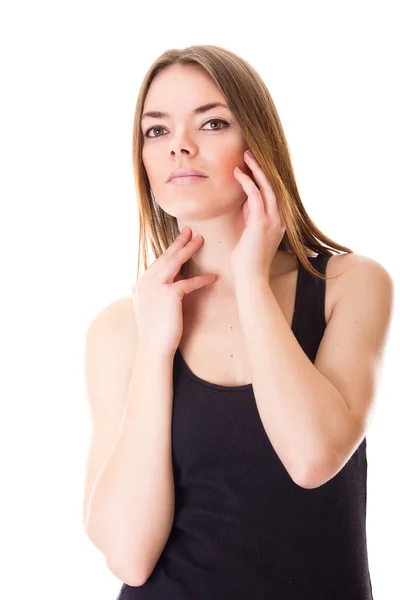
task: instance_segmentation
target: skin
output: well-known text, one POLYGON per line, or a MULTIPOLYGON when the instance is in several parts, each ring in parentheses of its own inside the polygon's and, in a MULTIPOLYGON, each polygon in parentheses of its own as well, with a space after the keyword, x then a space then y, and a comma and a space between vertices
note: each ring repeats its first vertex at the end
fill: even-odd
MULTIPOLYGON (((208 75, 199 68, 191 65, 172 65, 158 74, 150 85, 144 104, 143 113, 150 111, 161 111, 171 114, 170 118, 145 117, 142 122, 143 136, 147 132, 150 137, 144 137, 142 158, 155 199, 165 212, 176 217, 180 232, 186 224, 191 227, 194 236, 200 233, 205 239, 199 249, 188 261, 188 278, 197 275, 215 273, 219 276, 216 282, 199 290, 195 296, 205 295, 234 296, 233 276, 229 264, 231 254, 239 240, 245 227, 242 208, 247 196, 233 172, 237 166, 255 181, 253 174, 243 158, 247 144, 239 125, 229 108, 217 107, 203 114, 192 115, 193 108, 212 102, 221 102, 227 104, 227 100, 208 75), (169 173, 178 168, 198 168, 208 176, 197 183, 181 185, 166 182, 169 173), (218 121, 209 123, 210 119, 222 119, 230 126, 218 121)), ((277 249, 269 272, 271 279, 296 267, 296 260, 293 256, 277 249)))
MULTIPOLYGON (((142 128, 157 125, 165 127, 166 134, 156 139, 146 139, 143 150, 143 159, 156 200, 166 212, 176 217, 180 229, 187 224, 204 238, 204 243, 189 261, 189 275, 217 273, 219 278, 215 283, 186 296, 190 298, 189 325, 183 335, 184 350, 189 349, 190 360, 204 366, 192 369, 209 382, 209 371, 235 375, 234 380, 251 377, 260 417, 276 451, 294 480, 302 487, 311 488, 325 484, 344 467, 364 437, 373 403, 376 374, 390 320, 393 294, 393 282, 386 270, 377 262, 355 253, 332 256, 327 263, 327 278, 340 276, 326 284, 325 317, 327 324, 314 361, 310 361, 288 325, 293 312, 294 285, 293 276, 294 255, 276 250, 267 276, 280 282, 275 288, 261 277, 240 286, 237 301, 228 302, 234 295, 230 258, 245 229, 242 208, 247 196, 233 172, 236 166, 253 179, 250 169, 244 161, 246 143, 237 122, 227 109, 217 108, 203 115, 190 116, 191 111, 202 104, 215 101, 227 102, 209 77, 197 67, 175 65, 158 74, 149 90, 144 109, 166 111, 171 114, 170 120, 146 119, 142 128), (198 184, 177 186, 164 183, 171 169, 193 167, 203 170, 209 176, 198 184), (213 131, 201 127, 211 118, 222 118, 230 124, 230 128, 213 131), (204 298, 214 298, 217 302, 203 302, 204 298)), ((262 179, 260 171, 258 177, 261 186, 262 179)))

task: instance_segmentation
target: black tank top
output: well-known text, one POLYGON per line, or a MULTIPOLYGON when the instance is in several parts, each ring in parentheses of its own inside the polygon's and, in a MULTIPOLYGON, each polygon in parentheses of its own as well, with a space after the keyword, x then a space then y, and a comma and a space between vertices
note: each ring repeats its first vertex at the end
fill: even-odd
MULTIPOLYGON (((118 600, 373 600, 367 553, 366 526, 366 495, 367 463, 365 438, 345 465, 330 481, 315 489, 304 489, 293 482, 270 442, 258 412, 252 385, 226 386, 210 383, 196 376, 186 365, 178 347, 175 355, 173 377, 172 448, 175 489, 175 514, 171 533, 150 578, 141 586, 122 585, 118 600)), ((313 363, 325 328, 325 282, 308 273, 299 262, 292 330, 304 352, 313 363)), ((325 273, 329 255, 319 254, 308 259, 319 272, 325 273)))

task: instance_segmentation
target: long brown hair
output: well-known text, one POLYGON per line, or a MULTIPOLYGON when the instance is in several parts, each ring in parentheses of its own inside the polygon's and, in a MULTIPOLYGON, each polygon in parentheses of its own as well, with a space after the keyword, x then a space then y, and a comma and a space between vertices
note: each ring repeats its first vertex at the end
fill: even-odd
MULTIPOLYGON (((314 252, 332 256, 334 252, 353 253, 352 249, 335 242, 319 230, 308 215, 301 200, 296 183, 288 146, 280 119, 267 87, 258 73, 248 62, 226 49, 212 45, 193 45, 183 49, 169 49, 157 58, 146 73, 138 95, 134 119, 132 152, 139 225, 139 248, 136 281, 141 277, 140 269, 148 270, 148 242, 156 259, 172 244, 179 232, 176 218, 168 214, 155 202, 142 158, 143 139, 141 120, 146 94, 153 79, 162 70, 174 64, 195 65, 210 75, 227 100, 229 106, 240 126, 248 147, 269 179, 285 222, 286 230, 278 249, 294 254, 305 269, 320 279, 327 279, 313 267, 308 259, 314 252)), ((186 272, 183 264, 181 275, 186 272)))

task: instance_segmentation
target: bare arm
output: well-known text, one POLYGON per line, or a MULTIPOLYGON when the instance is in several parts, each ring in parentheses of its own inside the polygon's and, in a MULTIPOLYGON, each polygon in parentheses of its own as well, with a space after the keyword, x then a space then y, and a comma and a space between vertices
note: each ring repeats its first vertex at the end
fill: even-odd
MULTIPOLYGON (((135 357, 122 418, 116 439, 99 473, 90 496, 85 524, 85 529, 90 539, 103 554, 111 571, 119 578, 130 585, 142 585, 155 565, 167 541, 173 522, 175 501, 172 462, 171 441, 173 355, 159 355, 156 350, 138 342, 135 349, 135 357)), ((97 368, 107 370, 107 363, 97 368)))
POLYGON ((180 233, 171 245, 146 271, 138 283, 133 286, 131 312, 134 304, 135 317, 131 319, 133 327, 120 326, 121 336, 110 336, 106 327, 106 342, 101 342, 102 336, 88 336, 94 342, 88 344, 88 362, 91 366, 88 381, 88 392, 93 410, 94 431, 91 455, 98 458, 89 459, 90 486, 93 490, 89 501, 89 490, 85 495, 89 505, 85 525, 88 536, 103 554, 111 571, 118 577, 130 585, 142 585, 152 571, 166 544, 174 521, 175 503, 171 440, 173 393, 173 360, 183 329, 182 299, 187 294, 216 281, 216 274, 201 275, 186 279, 179 275, 179 269, 201 246, 204 240, 201 235, 191 239, 192 233, 190 227, 180 233), (126 378, 126 352, 119 349, 119 339, 131 330, 135 332, 132 347, 132 369, 127 394, 122 392, 126 378), (110 384, 108 373, 110 367, 114 384, 110 384), (102 451, 96 453, 96 439, 102 451), (99 356, 99 360, 91 360, 90 355, 99 356), (112 426, 108 425, 110 414, 112 426))

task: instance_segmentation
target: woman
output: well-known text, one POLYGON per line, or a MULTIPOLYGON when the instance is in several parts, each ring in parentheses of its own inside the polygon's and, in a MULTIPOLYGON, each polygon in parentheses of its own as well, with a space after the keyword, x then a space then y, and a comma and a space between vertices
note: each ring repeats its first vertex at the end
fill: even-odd
POLYGON ((372 404, 376 363, 388 328, 392 297, 392 280, 382 265, 332 241, 316 228, 303 207, 294 177, 288 147, 275 106, 263 81, 248 63, 231 52, 216 46, 196 46, 164 52, 148 70, 139 94, 134 123, 133 154, 140 227, 139 265, 144 266, 144 274, 136 280, 131 298, 116 301, 93 320, 87 335, 86 369, 88 395, 93 417, 93 434, 85 488, 84 521, 89 537, 103 553, 111 571, 124 582, 118 599, 167 600, 288 598, 368 600, 372 598, 366 542, 366 423, 372 404), (149 240, 156 259, 148 268, 146 244, 149 240), (195 176, 182 177, 181 169, 198 170, 195 176))

